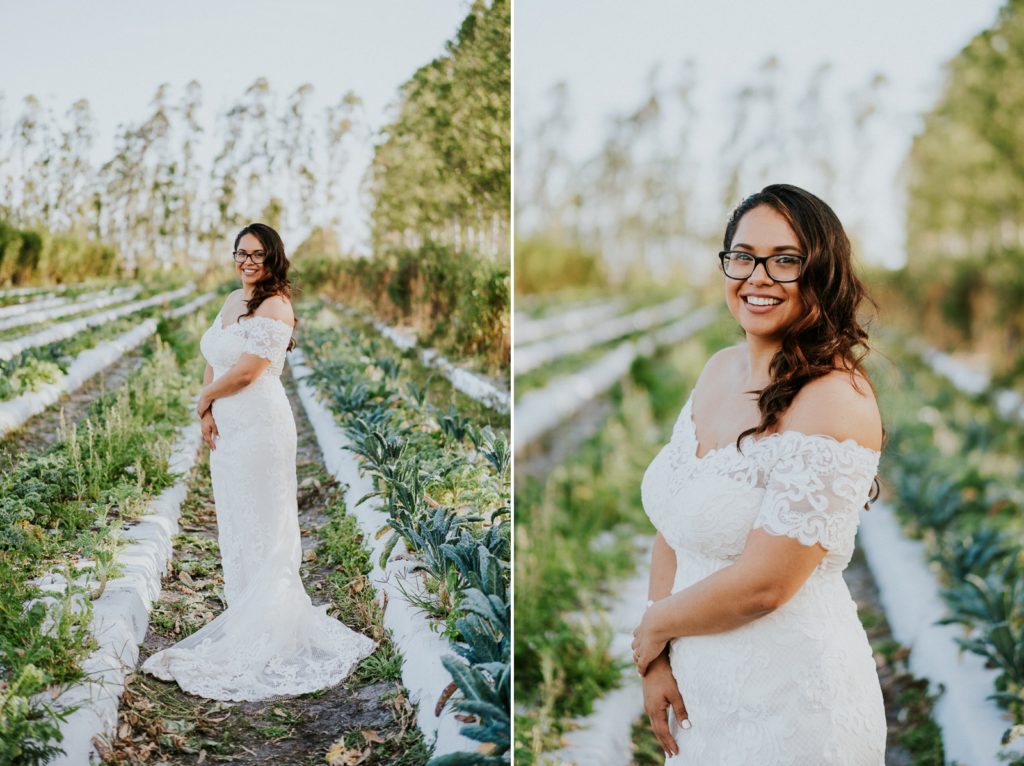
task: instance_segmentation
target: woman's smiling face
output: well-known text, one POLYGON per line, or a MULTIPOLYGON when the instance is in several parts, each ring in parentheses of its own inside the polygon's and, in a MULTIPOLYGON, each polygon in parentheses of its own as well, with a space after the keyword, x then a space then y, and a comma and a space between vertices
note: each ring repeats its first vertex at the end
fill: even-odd
MULTIPOLYGON (((747 334, 771 340, 779 340, 786 329, 804 313, 804 306, 799 289, 799 282, 776 282, 767 275, 765 264, 759 263, 747 279, 725 278, 725 296, 730 312, 747 334)), ((797 237, 786 219, 771 206, 761 205, 744 214, 737 226, 730 249, 764 257, 786 253, 800 254, 801 250, 797 237)))
MULTIPOLYGON (((241 263, 235 262, 236 273, 244 286, 253 286, 264 277, 266 270, 264 264, 255 264, 252 258, 247 258, 241 263)), ((239 241, 236 251, 252 254, 265 253, 265 249, 258 237, 251 233, 246 233, 239 241)))

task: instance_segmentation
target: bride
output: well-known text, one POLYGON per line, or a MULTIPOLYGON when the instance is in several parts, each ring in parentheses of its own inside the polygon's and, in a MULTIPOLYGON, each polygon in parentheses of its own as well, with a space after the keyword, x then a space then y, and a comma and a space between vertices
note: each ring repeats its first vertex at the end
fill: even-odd
POLYGON ((721 257, 727 307, 746 334, 746 342, 720 351, 708 361, 665 446, 648 467, 641 486, 644 507, 658 531, 652 557, 648 608, 634 634, 634 659, 643 679, 645 707, 670 765, 707 766, 754 764, 761 766, 883 766, 887 726, 873 653, 842 575, 852 555, 860 511, 869 502, 883 438, 879 409, 861 362, 868 339, 855 314, 865 291, 852 269, 850 242, 833 210, 817 197, 797 187, 779 184, 747 197, 729 218, 721 257))
POLYGON ((293 345, 294 316, 290 301, 289 263, 279 234, 267 225, 253 222, 236 236, 233 257, 242 288, 229 295, 213 324, 202 337, 200 347, 207 364, 197 409, 205 442, 210 446, 210 468, 216 511, 227 609, 204 627, 174 645, 148 657, 141 669, 201 697, 222 700, 257 700, 284 694, 300 694, 332 686, 344 679, 358 663, 375 649, 376 642, 326 615, 327 605, 313 606, 300 580, 301 547, 296 496, 296 427, 287 395, 280 379, 286 353, 293 345))

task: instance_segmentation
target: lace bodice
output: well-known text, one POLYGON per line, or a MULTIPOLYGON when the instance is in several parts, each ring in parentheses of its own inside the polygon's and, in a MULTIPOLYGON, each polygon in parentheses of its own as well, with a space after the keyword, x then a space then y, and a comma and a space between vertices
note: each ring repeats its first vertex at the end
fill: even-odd
POLYGON ((211 328, 201 341, 201 351, 218 374, 234 365, 242 354, 246 353, 259 356, 272 362, 265 374, 279 376, 283 369, 286 352, 293 328, 285 322, 267 317, 255 316, 245 318, 224 327, 222 323, 223 308, 215 319, 211 328))
POLYGON ((852 555, 858 522, 878 466, 880 454, 851 440, 839 441, 827 435, 810 435, 795 431, 782 431, 761 438, 745 437, 739 451, 733 443, 710 451, 704 457, 697 458, 698 443, 691 410, 692 395, 678 416, 670 441, 647 469, 642 486, 643 503, 648 516, 671 545, 716 558, 735 559, 743 549, 749 530, 760 528, 771 534, 791 537, 806 545, 820 544, 829 551, 819 568, 842 571, 852 555), (707 491, 723 495, 741 494, 746 502, 729 504, 727 513, 718 502, 701 505, 700 496, 707 491))
POLYGON ((796 594, 781 607, 734 630, 671 639, 670 662, 693 725, 677 735, 681 753, 667 763, 689 766, 883 766, 886 734, 885 712, 873 654, 842 574, 853 553, 857 526, 878 465, 879 453, 853 441, 789 431, 743 440, 740 450, 732 443, 697 457, 698 442, 689 399, 678 416, 670 439, 648 467, 640 487, 645 511, 676 554, 672 593, 688 588, 737 561, 753 528, 797 540, 804 545, 820 544, 828 552, 796 594))

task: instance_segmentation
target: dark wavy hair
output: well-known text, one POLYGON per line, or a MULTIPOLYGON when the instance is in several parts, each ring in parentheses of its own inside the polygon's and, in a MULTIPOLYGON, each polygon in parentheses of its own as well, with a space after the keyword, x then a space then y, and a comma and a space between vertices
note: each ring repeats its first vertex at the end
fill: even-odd
MULTIPOLYGON (((290 266, 281 237, 273 228, 265 224, 256 222, 245 226, 236 236, 233 249, 237 250, 241 238, 247 234, 252 234, 259 240, 266 254, 263 264, 265 275, 254 287, 252 296, 246 303, 247 310, 241 317, 252 316, 260 305, 267 299, 276 295, 281 295, 291 300, 292 285, 287 275, 290 266)), ((294 348, 295 342, 293 337, 289 342, 288 351, 294 348)), ((296 317, 295 325, 297 328, 298 322, 296 317)))
MULTIPOLYGON (((749 392, 757 395, 761 418, 759 424, 742 432, 737 439, 737 449, 745 436, 765 433, 775 426, 804 385, 837 369, 848 370, 854 387, 860 392, 856 376, 860 374, 875 389, 862 363, 869 351, 868 334, 857 318, 858 307, 865 300, 878 309, 854 271, 850 241, 840 221, 830 206, 810 192, 789 184, 772 184, 745 198, 731 214, 724 235, 724 248, 730 250, 739 222, 746 213, 761 206, 768 206, 783 216, 792 228, 807 259, 797 285, 806 310, 784 333, 780 348, 771 359, 769 367, 770 381, 762 390, 749 392)), ((877 499, 879 486, 876 478, 870 500, 877 499)))

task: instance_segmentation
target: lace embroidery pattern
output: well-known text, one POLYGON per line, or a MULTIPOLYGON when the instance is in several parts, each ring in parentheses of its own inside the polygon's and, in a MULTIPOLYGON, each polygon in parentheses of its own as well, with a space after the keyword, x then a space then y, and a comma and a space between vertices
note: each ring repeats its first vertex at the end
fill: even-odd
POLYGON ((827 548, 826 556, 793 598, 780 608, 737 629, 703 636, 681 637, 671 641, 671 664, 694 726, 679 733, 680 755, 665 763, 694 766, 758 764, 762 766, 883 766, 886 729, 884 708, 872 651, 841 573, 853 553, 857 524, 878 465, 879 453, 853 441, 789 431, 744 440, 740 451, 731 443, 697 458, 698 442, 689 399, 675 422, 670 440, 649 465, 641 486, 643 507, 653 523, 677 555, 673 592, 687 588, 734 562, 741 555, 752 528, 827 548))
POLYGON ((231 327, 241 327, 244 338, 243 353, 256 355, 271 361, 271 373, 279 376, 283 368, 286 350, 291 337, 293 328, 284 322, 266 317, 253 316, 235 324, 231 327))

